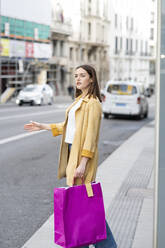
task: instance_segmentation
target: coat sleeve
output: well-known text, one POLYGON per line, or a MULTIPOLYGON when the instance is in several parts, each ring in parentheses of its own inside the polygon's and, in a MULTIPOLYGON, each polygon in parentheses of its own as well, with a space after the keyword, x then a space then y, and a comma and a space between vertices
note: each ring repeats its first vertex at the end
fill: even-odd
POLYGON ((63 133, 63 129, 64 125, 65 122, 60 122, 62 123, 58 123, 50 124, 51 128, 51 129, 53 136, 57 136, 62 134, 63 133))
POLYGON ((93 102, 95 103, 90 104, 88 112, 88 123, 85 140, 83 147, 81 156, 88 157, 88 158, 92 158, 94 154, 95 149, 97 145, 97 140, 99 135, 101 118, 102 116, 102 111, 101 104, 97 102, 93 102))

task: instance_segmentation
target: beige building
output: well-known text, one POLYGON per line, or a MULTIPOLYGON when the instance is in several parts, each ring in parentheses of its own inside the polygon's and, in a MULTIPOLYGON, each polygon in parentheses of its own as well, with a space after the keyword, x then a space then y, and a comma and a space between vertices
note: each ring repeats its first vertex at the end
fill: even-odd
POLYGON ((50 69, 48 75, 48 81, 52 83, 52 84, 55 88, 56 95, 67 94, 67 87, 66 87, 68 83, 68 50, 69 48, 68 43, 69 45, 68 37, 71 35, 72 31, 72 27, 70 21, 65 18, 64 19, 63 11, 62 7, 58 1, 53 1, 52 8, 52 12, 51 33, 52 56, 49 60, 50 69))
POLYGON ((101 87, 103 87, 105 83, 109 78, 109 38, 108 34, 110 26, 109 14, 108 10, 109 6, 108 0, 101 0, 103 1, 97 0, 94 1, 90 0, 77 0, 73 3, 75 8, 74 13, 74 19, 72 20, 73 32, 69 39, 69 71, 70 75, 69 80, 69 84, 72 85, 73 83, 73 72, 75 67, 82 64, 90 64, 94 66, 97 72, 98 79, 101 87))
POLYGON ((109 78, 109 63, 108 59, 109 49, 109 37, 108 35, 110 24, 108 13, 108 0, 73 0, 72 2, 67 0, 53 0, 53 7, 51 35, 53 56, 50 62, 52 65, 52 78, 55 77, 55 84, 58 89, 58 94, 67 93, 67 87, 71 85, 74 86, 74 80, 73 76, 75 67, 82 64, 92 64, 96 69, 101 88, 109 78))

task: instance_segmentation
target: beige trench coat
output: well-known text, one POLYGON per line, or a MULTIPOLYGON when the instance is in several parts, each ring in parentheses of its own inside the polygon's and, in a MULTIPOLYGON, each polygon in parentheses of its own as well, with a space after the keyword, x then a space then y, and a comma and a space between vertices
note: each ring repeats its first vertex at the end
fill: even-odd
MULTIPOLYGON (((65 141, 66 128, 69 110, 74 106, 81 97, 81 95, 76 98, 74 102, 67 108, 66 113, 66 117, 64 122, 60 123, 51 124, 51 129, 54 136, 62 135, 59 160, 58 177, 60 179, 66 176, 67 180, 66 181, 67 185, 72 186, 73 184, 74 173, 76 168, 79 164, 82 156, 88 157, 89 159, 87 163, 86 169, 84 177, 84 182, 87 183, 91 182, 95 180, 98 161, 98 142, 99 136, 100 126, 102 115, 102 109, 101 104, 98 99, 99 98, 95 99, 92 95, 90 99, 86 96, 81 103, 80 107, 75 111, 76 129, 75 134, 69 158, 68 160, 68 145, 65 141)), ((80 178, 75 179, 75 184, 78 185, 82 183, 80 178)))

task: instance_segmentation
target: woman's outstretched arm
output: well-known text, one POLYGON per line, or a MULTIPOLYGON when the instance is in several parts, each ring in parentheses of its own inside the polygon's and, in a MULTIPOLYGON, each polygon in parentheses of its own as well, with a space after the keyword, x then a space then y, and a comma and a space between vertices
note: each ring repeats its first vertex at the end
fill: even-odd
POLYGON ((30 132, 35 131, 45 130, 49 130, 52 131, 53 136, 57 136, 63 133, 63 130, 64 122, 51 124, 41 123, 32 121, 29 123, 24 125, 24 129, 30 132))
POLYGON ((47 130, 51 130, 51 124, 40 123, 38 122, 30 121, 30 123, 24 125, 24 129, 30 132, 34 131, 47 130))

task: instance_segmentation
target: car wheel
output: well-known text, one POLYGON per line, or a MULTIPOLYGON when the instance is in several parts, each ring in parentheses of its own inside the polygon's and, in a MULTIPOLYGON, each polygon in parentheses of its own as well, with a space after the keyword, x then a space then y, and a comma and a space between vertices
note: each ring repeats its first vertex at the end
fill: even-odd
POLYGON ((142 109, 137 117, 139 119, 137 120, 142 120, 144 117, 144 112, 143 114, 142 109))
POLYGON ((147 118, 148 116, 148 110, 147 110, 144 115, 144 118, 147 118))
POLYGON ((17 105, 22 106, 24 104, 21 102, 17 105))
POLYGON ((43 99, 42 97, 39 105, 42 106, 44 102, 43 99))
POLYGON ((31 101, 30 105, 33 106, 34 106, 34 101, 31 101))
POLYGON ((52 105, 53 103, 53 98, 51 98, 50 103, 49 101, 48 105, 52 105))
POLYGON ((107 119, 109 118, 109 114, 108 113, 104 113, 104 118, 107 119))

